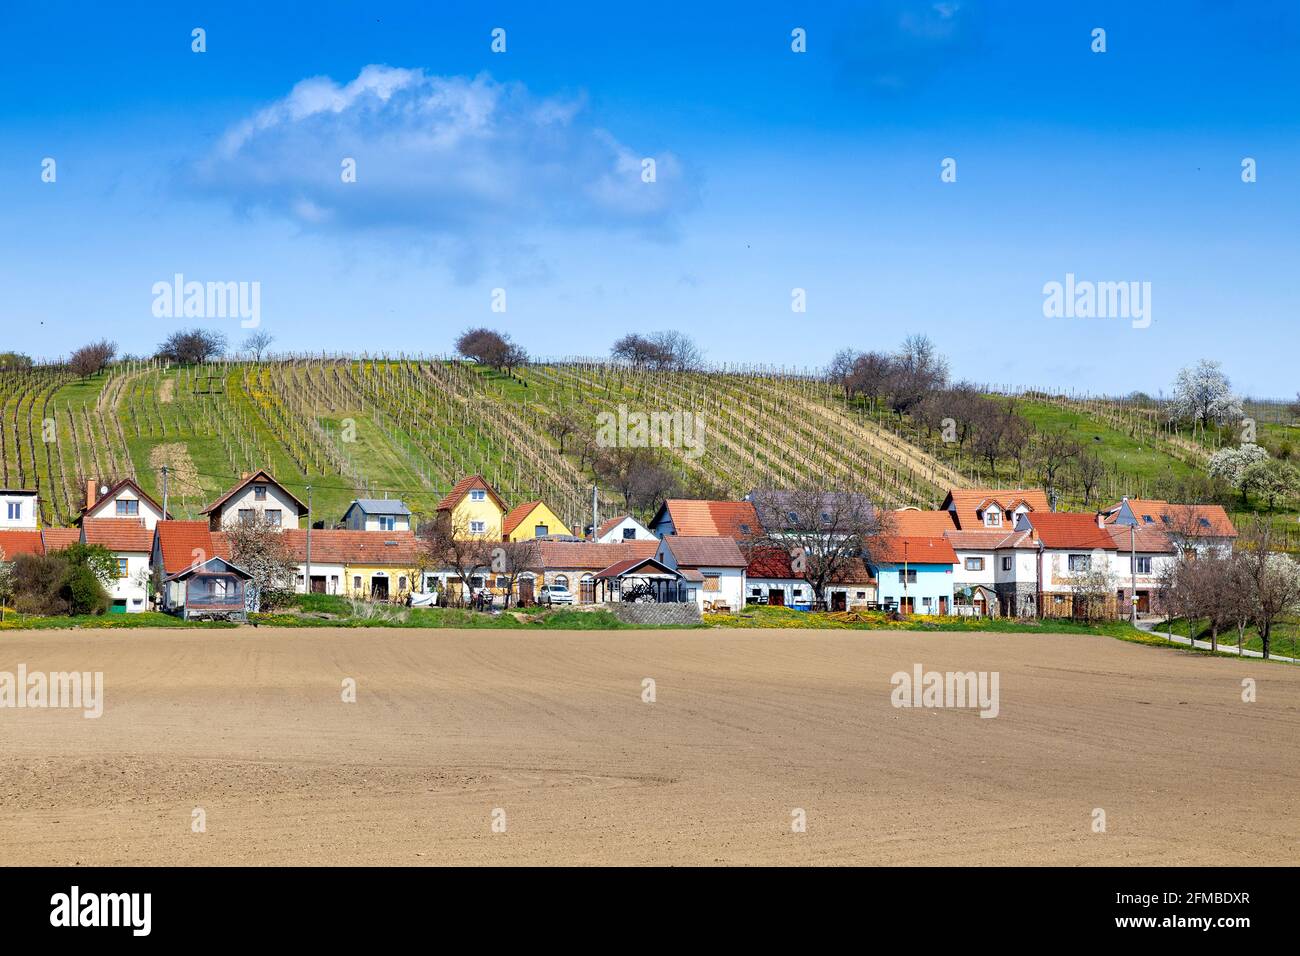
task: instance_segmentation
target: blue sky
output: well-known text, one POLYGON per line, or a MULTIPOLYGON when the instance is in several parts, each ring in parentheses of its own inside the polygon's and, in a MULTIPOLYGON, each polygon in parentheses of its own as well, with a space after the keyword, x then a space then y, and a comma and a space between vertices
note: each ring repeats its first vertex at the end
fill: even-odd
POLYGON ((505 329, 536 355, 602 354, 623 331, 680 328, 696 337, 711 360, 819 366, 839 347, 892 348, 909 332, 927 332, 949 356, 956 376, 984 382, 1116 391, 1166 389, 1181 365, 1217 356, 1243 393, 1294 395, 1300 195, 1300 12, 1287 3, 1057 4, 886 1, 861 5, 727 4, 300 4, 278 12, 263 4, 8 3, 0 13, 0 280, 5 290, 0 347, 51 357, 105 333, 130 353, 148 353, 176 326, 207 323, 238 343, 247 333, 236 320, 155 318, 152 286, 181 272, 188 280, 261 283, 261 325, 287 350, 446 352, 458 331, 482 323, 505 329), (1151 326, 1135 329, 1127 318, 1044 318, 1042 286, 1070 273, 1091 281, 1151 283, 1151 326), (807 30, 807 53, 790 51, 792 28, 807 30), (1258 182, 1241 182, 1242 158, 1257 160, 1258 182), (957 160, 957 182, 940 182, 940 161, 957 160), (357 182, 340 181, 342 158, 357 160, 357 182), (191 52, 192 28, 206 29, 207 53, 191 52), (640 161, 655 158, 657 182, 641 183, 640 161), (490 51, 493 28, 506 29, 506 53, 490 51), (791 312, 793 288, 806 289, 807 312, 791 312), (41 182, 43 158, 56 159, 57 181, 41 182), (1090 51, 1095 27, 1106 29, 1106 53, 1090 51), (495 288, 506 289, 506 312, 491 311, 495 288))

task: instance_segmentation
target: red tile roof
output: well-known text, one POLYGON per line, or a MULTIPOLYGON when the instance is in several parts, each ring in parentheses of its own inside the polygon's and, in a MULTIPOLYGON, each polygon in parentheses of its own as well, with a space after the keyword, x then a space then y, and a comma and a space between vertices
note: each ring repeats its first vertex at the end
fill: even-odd
POLYGON ((534 509, 543 504, 542 500, 537 500, 521 504, 510 510, 502 520, 502 532, 503 536, 509 535, 523 522, 534 509))
MULTIPOLYGON (((313 563, 327 564, 411 567, 417 562, 421 546, 413 531, 314 530, 311 533, 311 556, 313 563)), ((306 529, 287 529, 282 532, 287 551, 294 561, 305 562, 307 534, 306 529)))
POLYGON ((835 584, 860 584, 873 585, 877 584, 876 578, 872 575, 868 566, 861 558, 852 557, 833 573, 828 583, 835 584))
POLYGON ((608 533, 619 524, 632 516, 624 514, 609 519, 601 524, 596 532, 595 537, 600 537, 608 533))
POLYGON ((73 544, 80 543, 81 533, 78 528, 46 528, 41 532, 46 553, 62 550, 73 544))
POLYGON ((6 563, 13 561, 19 554, 44 554, 45 550, 42 538, 42 532, 38 530, 7 530, 0 530, 0 549, 3 553, 3 559, 6 563))
POLYGON ((643 560, 654 556, 658 551, 659 540, 628 540, 614 543, 543 541, 539 542, 542 567, 547 570, 600 570, 626 559, 643 560))
POLYGON ((1058 548, 1115 550, 1116 546, 1107 529, 1098 526, 1096 515, 1073 513, 1036 513, 1029 516, 1030 524, 1045 547, 1058 548))
POLYGON ((1144 553, 1173 553, 1175 549, 1168 534, 1160 530, 1140 527, 1133 528, 1132 541, 1130 537, 1130 527, 1122 525, 1108 525, 1106 529, 1112 537, 1113 542, 1119 551, 1126 552, 1132 549, 1144 553))
POLYGON ((661 506, 660 515, 666 511, 677 536, 748 538, 762 534, 762 527, 753 503, 748 501, 731 501, 676 499, 669 499, 661 506))
POLYGON ((752 552, 746 571, 747 576, 755 578, 782 579, 803 578, 802 572, 797 574, 793 571, 791 554, 783 549, 771 547, 759 547, 752 552))
POLYGON ((977 512, 981 506, 995 501, 1007 510, 1014 511, 1016 506, 1021 503, 1027 504, 1034 513, 1050 513, 1050 504, 1045 493, 1038 489, 1008 489, 968 488, 950 490, 941 507, 948 509, 950 505, 956 514, 958 529, 963 530, 973 530, 985 527, 977 512))
POLYGON ((944 537, 916 536, 889 536, 877 540, 869 547, 874 563, 887 564, 940 564, 950 565, 956 563, 957 557, 950 543, 944 537))
POLYGON ((141 519, 109 518, 83 518, 82 525, 86 543, 92 545, 101 545, 112 551, 137 552, 148 552, 152 549, 153 531, 146 529, 141 519))
POLYGON ((882 520, 889 522, 892 533, 903 536, 941 536, 946 532, 957 530, 957 523, 953 513, 947 510, 925 511, 910 509, 883 512, 882 520))
POLYGON ((735 538, 730 536, 688 536, 674 535, 663 538, 662 542, 670 551, 679 567, 730 567, 745 568, 748 563, 737 545, 735 538))
MULTIPOLYGON (((1236 537, 1238 532, 1223 507, 1216 504, 1179 504, 1157 499, 1129 499, 1130 507, 1141 526, 1150 526, 1182 534, 1198 534, 1210 537, 1236 537)), ((1122 502, 1106 510, 1104 514, 1108 524, 1114 523, 1122 502)))
POLYGON ((507 510, 504 502, 490 484, 480 475, 475 474, 461 479, 439 503, 436 510, 440 511, 454 509, 470 490, 474 488, 483 488, 502 510, 507 510))
POLYGON ((154 532, 162 554, 163 574, 168 575, 182 572, 196 563, 200 563, 215 555, 229 560, 229 542, 225 534, 211 532, 207 521, 172 521, 158 521, 154 532))
POLYGON ((1031 534, 1026 531, 1019 532, 1003 530, 949 531, 942 536, 956 549, 967 550, 992 550, 1017 548, 1036 550, 1031 534))
POLYGON ((653 570, 646 573, 650 574, 671 575, 673 571, 650 556, 649 558, 629 558, 618 562, 598 572, 597 577, 606 578, 615 578, 635 569, 645 566, 652 566, 653 570))

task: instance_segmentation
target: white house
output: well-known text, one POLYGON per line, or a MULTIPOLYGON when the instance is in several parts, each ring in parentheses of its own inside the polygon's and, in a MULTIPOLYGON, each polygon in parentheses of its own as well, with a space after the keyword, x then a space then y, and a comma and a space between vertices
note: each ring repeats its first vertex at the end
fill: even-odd
POLYGON ((734 538, 718 536, 686 536, 681 533, 662 538, 654 559, 661 564, 684 575, 694 571, 702 577, 698 594, 701 610, 727 608, 735 612, 744 606, 745 590, 745 573, 748 562, 742 554, 734 538))
POLYGON ((244 474, 240 482, 199 513, 208 516, 210 530, 217 531, 236 524, 242 520, 252 519, 259 514, 275 527, 298 529, 300 519, 307 516, 307 506, 262 469, 253 474, 244 474))
POLYGON ((135 613, 149 610, 147 584, 150 572, 150 558, 154 536, 153 531, 145 527, 140 519, 110 518, 82 518, 80 543, 91 545, 100 545, 112 552, 117 562, 116 575, 107 587, 112 603, 110 611, 114 613, 135 613))
POLYGON ((641 541, 647 541, 656 540, 656 536, 642 524, 630 515, 620 515, 601 523, 594 536, 596 543, 608 544, 634 540, 641 541))
POLYGON ((1131 499, 1125 496, 1120 502, 1101 512, 1104 523, 1114 527, 1134 527, 1164 532, 1180 551, 1201 554, 1214 550, 1224 553, 1231 551, 1238 533, 1222 506, 1211 504, 1180 504, 1154 499, 1131 499))
POLYGON ((38 527, 38 496, 36 491, 24 489, 0 489, 0 529, 33 530, 38 527))
POLYGON ((410 531, 411 510, 400 499, 354 499, 344 514, 342 523, 345 529, 371 531, 410 531))
POLYGON ((86 505, 78 521, 89 519, 115 519, 138 520, 146 529, 151 530, 164 518, 163 510, 156 500, 143 491, 133 479, 126 478, 109 485, 98 485, 93 479, 86 482, 86 505))

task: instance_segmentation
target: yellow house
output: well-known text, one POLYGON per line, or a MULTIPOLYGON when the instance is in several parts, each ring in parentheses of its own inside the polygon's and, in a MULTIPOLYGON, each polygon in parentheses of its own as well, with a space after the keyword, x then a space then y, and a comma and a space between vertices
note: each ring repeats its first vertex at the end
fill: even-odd
POLYGON ((525 503, 517 506, 506 515, 502 524, 502 540, 513 542, 531 540, 552 535, 571 536, 571 532, 547 505, 540 500, 525 503))
POLYGON ((456 536, 497 542, 503 540, 502 527, 507 508, 497 492, 478 474, 460 480, 438 505, 437 510, 439 517, 449 515, 456 536))

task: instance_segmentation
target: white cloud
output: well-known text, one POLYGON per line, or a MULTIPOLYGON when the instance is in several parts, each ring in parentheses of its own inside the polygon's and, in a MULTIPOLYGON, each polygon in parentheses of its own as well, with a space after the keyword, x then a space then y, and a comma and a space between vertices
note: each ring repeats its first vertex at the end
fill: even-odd
POLYGON ((421 70, 369 65, 345 85, 322 76, 301 80, 287 95, 231 128, 210 155, 192 166, 188 183, 200 192, 228 200, 241 210, 263 210, 295 220, 306 228, 346 230, 410 230, 477 243, 491 242, 543 226, 627 228, 658 236, 671 235, 677 217, 696 202, 697 191, 678 158, 669 152, 641 153, 589 119, 584 100, 535 96, 520 84, 497 82, 485 74, 473 78, 432 76, 421 70), (356 160, 356 183, 343 183, 340 173, 344 158, 356 160), (640 175, 643 158, 655 159, 656 182, 644 183, 640 175))

